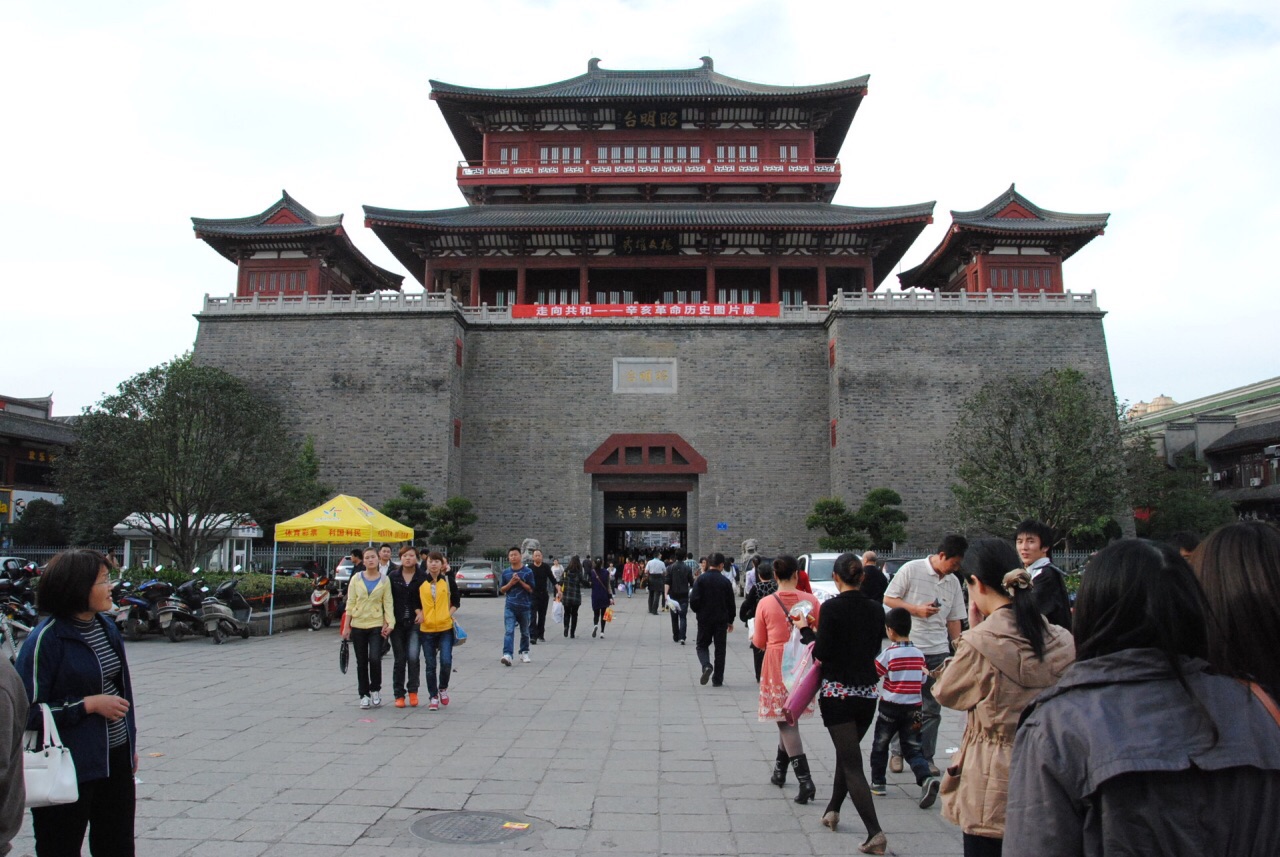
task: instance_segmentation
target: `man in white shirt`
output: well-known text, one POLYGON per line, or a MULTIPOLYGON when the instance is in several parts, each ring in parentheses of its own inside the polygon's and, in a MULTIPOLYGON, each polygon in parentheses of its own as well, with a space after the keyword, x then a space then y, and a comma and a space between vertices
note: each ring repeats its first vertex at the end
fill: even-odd
POLYGON ((662 600, 664 594, 666 565, 660 557, 655 555, 646 563, 646 571, 648 578, 648 607, 650 614, 657 615, 663 606, 662 600))
MULTIPOLYGON (((952 642, 960 635, 966 610, 961 586, 956 576, 968 546, 967 540, 957 535, 947 535, 934 555, 904 564, 889 583, 884 596, 884 607, 906 609, 913 617, 911 638, 913 643, 925 656, 927 670, 934 671, 951 653, 952 642)), ((934 763, 938 731, 941 719, 939 704, 932 695, 933 678, 927 678, 922 689, 922 714, 921 751, 932 770, 936 770, 934 763)), ((889 766, 896 772, 901 771, 901 756, 896 754, 889 766)))

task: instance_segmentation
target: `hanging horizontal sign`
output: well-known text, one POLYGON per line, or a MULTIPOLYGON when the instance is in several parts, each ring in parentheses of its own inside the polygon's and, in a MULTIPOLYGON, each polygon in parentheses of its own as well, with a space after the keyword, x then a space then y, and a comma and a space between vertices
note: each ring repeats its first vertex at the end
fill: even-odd
POLYGON ((620 128, 679 128, 681 124, 681 117, 680 108, 673 106, 666 106, 657 108, 646 106, 634 106, 630 108, 620 108, 615 110, 615 125, 620 128))
POLYGON ((654 255, 677 255, 680 251, 679 234, 673 233, 649 233, 633 235, 620 234, 615 236, 615 253, 620 256, 654 255))
POLYGON ((551 319, 580 318, 679 318, 779 317, 781 313, 781 303, 674 304, 570 304, 566 305, 516 304, 511 307, 512 318, 551 319))
POLYGON ((607 503, 605 510, 605 523, 610 525, 627 524, 643 527, 650 527, 664 525, 684 525, 686 521, 686 509, 683 502, 670 503, 643 498, 607 503))

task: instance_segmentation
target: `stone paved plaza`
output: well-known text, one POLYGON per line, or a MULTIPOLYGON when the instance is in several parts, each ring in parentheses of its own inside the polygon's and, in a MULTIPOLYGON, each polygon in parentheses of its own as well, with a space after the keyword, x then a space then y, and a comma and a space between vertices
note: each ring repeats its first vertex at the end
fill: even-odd
MULTIPOLYGON (((366 713, 357 708, 355 676, 337 671, 337 631, 298 631, 217 646, 199 637, 174 644, 155 636, 127 647, 137 692, 141 761, 137 829, 139 856, 212 855, 219 857, 486 855, 515 851, 558 854, 789 855, 851 854, 866 835, 847 800, 835 835, 819 824, 831 782, 834 751, 817 715, 801 727, 818 790, 818 801, 798 807, 792 775, 784 792, 769 784, 777 728, 756 722, 756 684, 742 624, 730 635, 725 687, 699 687, 692 623, 685 648, 672 643, 668 616, 650 617, 641 596, 621 599, 605 640, 591 639, 589 627, 573 641, 548 632, 548 644, 532 648, 533 663, 501 666, 502 600, 467 598, 457 616, 472 638, 456 652, 451 706, 434 713, 421 708, 399 710, 392 707, 389 654, 384 663, 384 706, 366 713), (531 826, 501 844, 461 844, 422 839, 410 829, 415 822, 460 810, 494 813, 531 826)), ((894 855, 961 854, 961 833, 941 819, 938 806, 921 811, 910 772, 890 776, 890 795, 875 800, 894 855)), ((956 746, 963 728, 963 716, 945 710, 938 750, 956 746)), ((16 856, 33 853, 29 821, 14 844, 16 856)))

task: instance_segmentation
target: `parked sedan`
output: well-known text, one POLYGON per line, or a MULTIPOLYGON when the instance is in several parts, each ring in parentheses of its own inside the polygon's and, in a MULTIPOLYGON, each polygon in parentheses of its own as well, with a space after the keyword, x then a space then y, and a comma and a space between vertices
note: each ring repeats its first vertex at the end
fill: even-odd
POLYGON ((494 596, 498 596, 499 579, 495 562, 481 560, 465 561, 455 570, 455 581, 459 590, 463 594, 475 594, 486 593, 494 596))

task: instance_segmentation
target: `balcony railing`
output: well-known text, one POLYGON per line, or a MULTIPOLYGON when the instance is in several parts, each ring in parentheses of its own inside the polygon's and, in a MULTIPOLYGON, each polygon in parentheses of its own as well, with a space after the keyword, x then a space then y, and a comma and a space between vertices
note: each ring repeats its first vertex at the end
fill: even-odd
POLYGON ((476 163, 460 162, 457 169, 459 183, 471 184, 540 182, 553 179, 566 179, 576 182, 615 182, 619 179, 653 181, 682 181, 685 176, 698 181, 714 178, 740 177, 773 182, 803 181, 839 182, 841 174, 839 159, 737 161, 733 162, 710 160, 695 162, 605 163, 585 159, 580 162, 566 163, 549 163, 538 160, 476 163))

